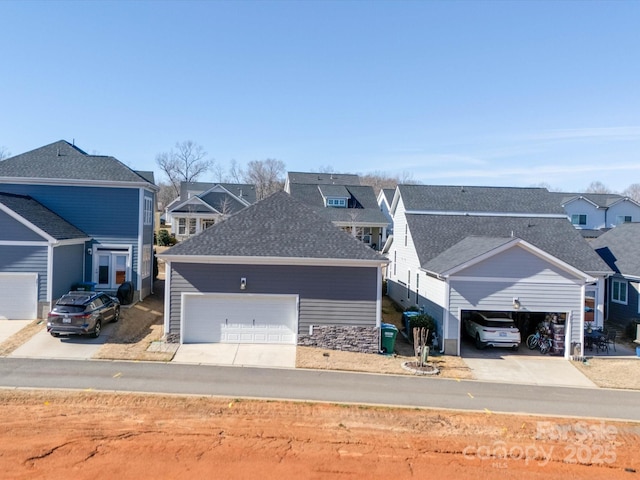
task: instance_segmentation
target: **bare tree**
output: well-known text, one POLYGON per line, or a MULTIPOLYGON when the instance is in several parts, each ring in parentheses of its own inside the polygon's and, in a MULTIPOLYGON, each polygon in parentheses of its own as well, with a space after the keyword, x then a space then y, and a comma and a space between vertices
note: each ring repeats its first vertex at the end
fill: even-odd
POLYGON ((229 170, 229 176, 232 182, 237 183, 242 183, 244 174, 243 171, 238 165, 237 161, 235 159, 231 159, 231 164, 229 170))
POLYGON ((157 200, 159 204, 160 209, 163 210, 178 196, 172 184, 167 182, 159 182, 157 186, 159 187, 159 191, 157 195, 157 200))
POLYGON ((593 181, 587 188, 584 193, 598 193, 602 194, 613 193, 612 191, 601 182, 599 181, 593 181))
POLYGON ((7 149, 6 147, 2 146, 0 146, 0 161, 10 157, 11 155, 11 154, 7 149))
POLYGON ((175 190, 177 197, 180 193, 180 182, 193 182, 197 180, 199 176, 209 170, 213 166, 214 162, 206 158, 206 153, 202 147, 190 140, 186 141, 175 143, 175 149, 161 153, 156 156, 156 161, 163 173, 165 173, 175 190))
POLYGON ((381 189, 390 188, 394 188, 399 184, 419 184, 420 182, 414 179, 413 175, 409 172, 402 172, 402 174, 393 176, 380 171, 375 171, 367 174, 360 175, 360 181, 362 185, 368 185, 373 187, 376 195, 378 194, 381 189))
POLYGON ((282 161, 274 159, 268 159, 260 161, 252 161, 248 163, 246 170, 242 171, 242 178, 244 182, 255 185, 257 199, 260 200, 275 192, 283 189, 284 183, 285 164, 282 161))
POLYGON ((626 188, 622 193, 624 195, 634 200, 635 201, 640 203, 640 183, 635 183, 626 188))

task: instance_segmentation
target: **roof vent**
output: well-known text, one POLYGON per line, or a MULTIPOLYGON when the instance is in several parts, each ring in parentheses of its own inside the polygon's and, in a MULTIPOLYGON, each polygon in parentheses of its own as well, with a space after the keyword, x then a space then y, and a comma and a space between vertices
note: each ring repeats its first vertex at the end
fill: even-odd
POLYGON ((57 155, 59 158, 60 154, 60 150, 58 146, 57 151, 57 155))
POLYGON ((461 186, 461 187, 460 191, 463 192, 465 192, 465 190, 464 186, 461 186))

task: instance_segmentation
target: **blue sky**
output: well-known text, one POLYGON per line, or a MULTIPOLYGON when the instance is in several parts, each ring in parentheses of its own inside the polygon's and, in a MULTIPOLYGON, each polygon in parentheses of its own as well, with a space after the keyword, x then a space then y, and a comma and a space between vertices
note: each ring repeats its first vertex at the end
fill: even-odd
POLYGON ((226 167, 233 158, 240 164, 272 157, 283 161, 289 171, 311 171, 326 166, 348 173, 384 172, 393 175, 407 174, 426 184, 525 186, 544 184, 567 191, 580 191, 596 180, 619 192, 640 179, 640 1, 386 1, 98 2, 16 2, 0 0, 0 59, 0 144, 15 155, 64 138, 89 152, 114 156, 137 170, 156 170, 155 157, 179 141, 192 140, 202 145, 214 160, 226 167))

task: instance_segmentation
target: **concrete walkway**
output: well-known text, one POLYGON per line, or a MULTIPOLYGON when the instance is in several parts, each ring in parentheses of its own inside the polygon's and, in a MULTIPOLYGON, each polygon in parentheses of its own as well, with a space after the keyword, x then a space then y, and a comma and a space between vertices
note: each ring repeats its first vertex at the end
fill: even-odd
POLYGON ((277 368, 295 368, 296 354, 296 345, 225 344, 218 343, 216 344, 184 344, 180 345, 171 363, 178 363, 235 366, 277 368))

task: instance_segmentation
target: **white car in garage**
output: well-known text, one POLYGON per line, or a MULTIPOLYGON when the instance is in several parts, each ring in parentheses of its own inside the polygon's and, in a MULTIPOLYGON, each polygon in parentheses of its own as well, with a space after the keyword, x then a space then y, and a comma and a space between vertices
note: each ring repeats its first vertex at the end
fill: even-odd
POLYGON ((475 342, 477 348, 482 349, 488 346, 497 347, 506 347, 518 349, 521 342, 521 334, 514 321, 507 312, 472 312, 470 316, 464 322, 466 332, 475 342))

